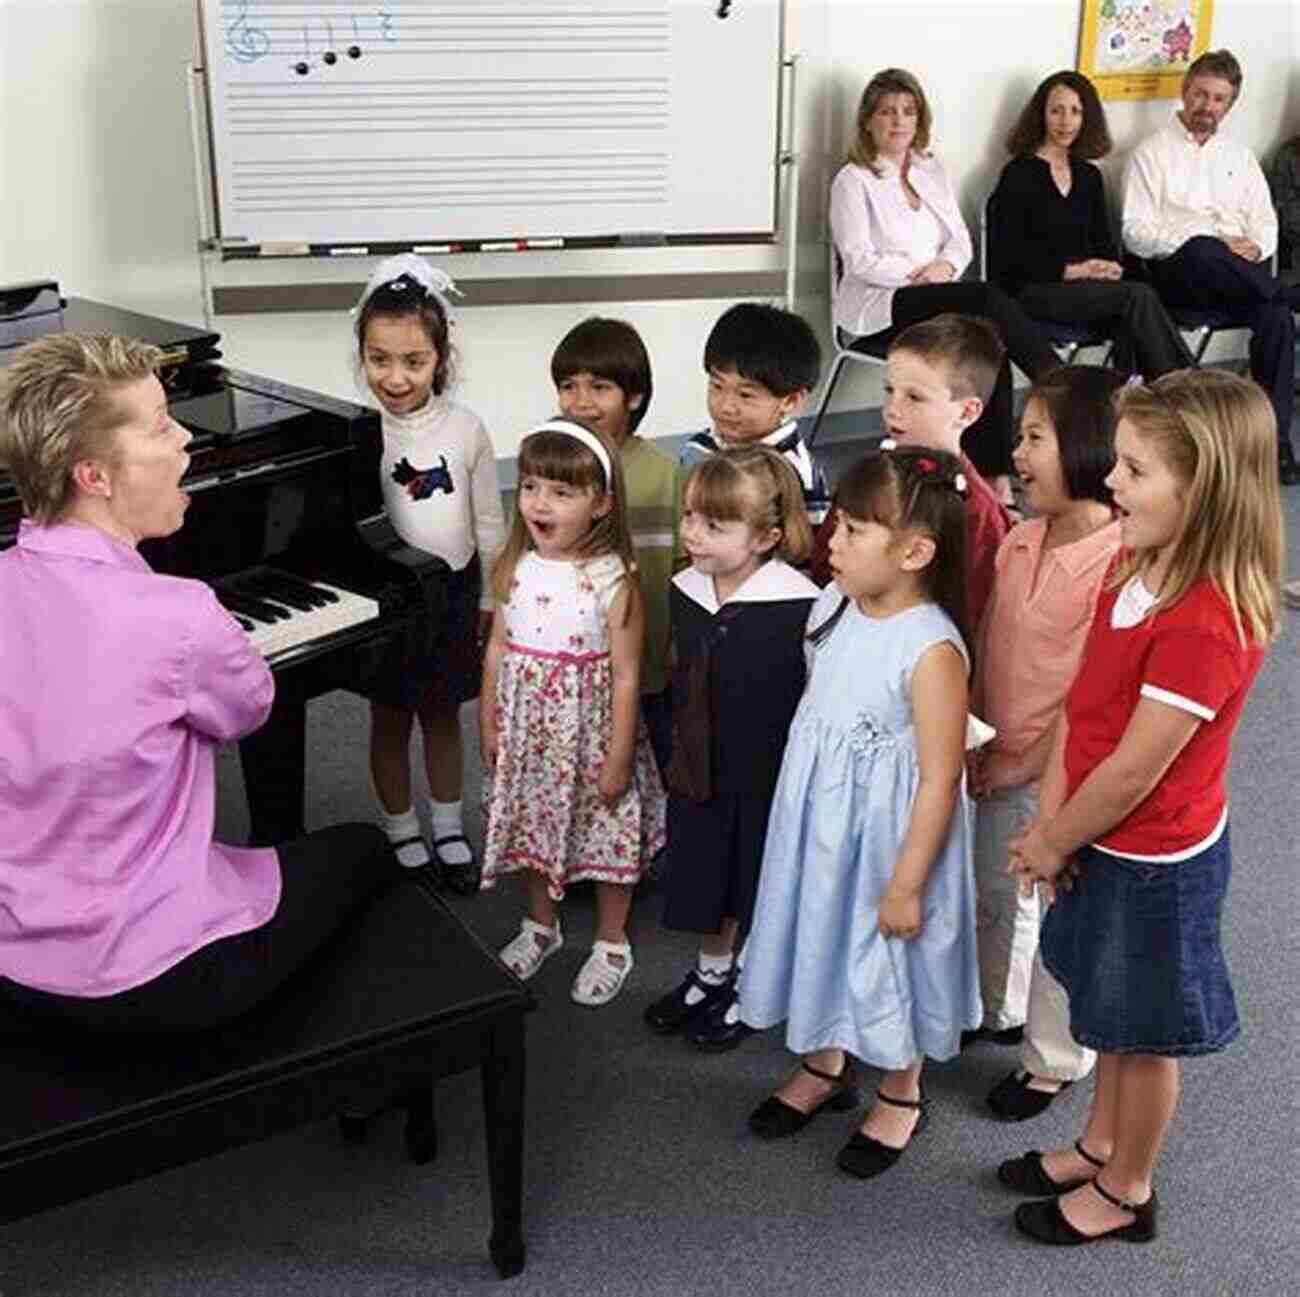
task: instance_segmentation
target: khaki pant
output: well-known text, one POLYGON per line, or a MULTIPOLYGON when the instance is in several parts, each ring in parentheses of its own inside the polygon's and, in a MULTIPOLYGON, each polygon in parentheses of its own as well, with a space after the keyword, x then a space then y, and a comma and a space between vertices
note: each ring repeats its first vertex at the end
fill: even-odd
POLYGON ((1025 1024, 1022 1067, 1035 1075, 1073 1081, 1089 1074, 1095 1062, 1095 1054, 1074 1041, 1069 1032, 1069 1004, 1065 991, 1047 971, 1037 953, 1040 912, 1038 896, 1021 897, 1017 877, 1006 872, 1010 841, 1036 819, 1038 807, 1037 783, 999 789, 977 802, 974 869, 977 891, 977 936, 985 1027, 994 1031, 1025 1024))

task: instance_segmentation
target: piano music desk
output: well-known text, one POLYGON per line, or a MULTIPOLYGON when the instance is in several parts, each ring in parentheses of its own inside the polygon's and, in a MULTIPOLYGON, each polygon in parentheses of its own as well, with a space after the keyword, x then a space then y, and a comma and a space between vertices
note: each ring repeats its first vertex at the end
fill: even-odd
POLYGON ((493 1222, 488 1252, 502 1278, 521 1272, 526 1254, 521 1230, 525 1012, 534 1005, 530 995, 421 881, 405 878, 379 894, 337 942, 269 1004, 220 1031, 135 1042, 117 1036, 93 1047, 45 1038, 6 1040, 0 1098, 0 1222, 17 1219, 338 1113, 344 1106, 368 1108, 402 1095, 411 1115, 407 1142, 418 1161, 432 1156, 437 1140, 430 1107, 433 1079, 477 1067, 481 1070, 493 1222))

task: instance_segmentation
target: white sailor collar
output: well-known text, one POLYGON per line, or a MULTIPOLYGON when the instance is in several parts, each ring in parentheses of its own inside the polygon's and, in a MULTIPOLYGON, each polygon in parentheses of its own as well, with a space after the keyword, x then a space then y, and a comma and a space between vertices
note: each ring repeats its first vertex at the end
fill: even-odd
MULTIPOLYGON (((764 603, 815 599, 820 592, 813 582, 781 559, 772 559, 762 565, 726 602, 731 603, 764 603)), ((719 610, 713 578, 691 567, 677 574, 672 583, 688 598, 710 614, 719 610)))

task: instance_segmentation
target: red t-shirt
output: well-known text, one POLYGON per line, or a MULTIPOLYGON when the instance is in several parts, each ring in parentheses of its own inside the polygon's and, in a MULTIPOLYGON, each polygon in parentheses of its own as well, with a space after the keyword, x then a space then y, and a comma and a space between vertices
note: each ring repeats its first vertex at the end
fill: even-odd
POLYGON ((1142 696, 1187 710, 1203 722, 1148 796, 1095 844, 1122 855, 1173 856, 1209 839, 1222 818, 1226 804, 1225 778, 1232 735, 1248 693, 1265 655, 1262 645, 1240 643, 1229 603, 1209 580, 1201 580, 1176 605, 1126 628, 1114 628, 1111 617, 1121 590, 1102 589, 1078 674, 1064 702, 1068 729, 1065 757, 1067 796, 1072 796, 1090 772, 1116 749, 1142 696))
POLYGON ((969 644, 975 643, 980 624, 993 587, 998 549, 1011 527, 1010 518, 1005 507, 965 454, 959 457, 968 486, 965 509, 967 522, 965 563, 966 571, 966 636, 969 644))

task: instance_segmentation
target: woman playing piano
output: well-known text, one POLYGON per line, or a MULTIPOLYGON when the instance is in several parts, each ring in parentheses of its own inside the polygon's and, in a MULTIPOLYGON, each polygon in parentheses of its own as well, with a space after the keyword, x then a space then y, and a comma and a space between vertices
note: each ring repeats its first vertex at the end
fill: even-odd
POLYGON ((381 883, 396 873, 391 848, 372 825, 339 825, 273 848, 240 849, 213 841, 216 746, 256 730, 271 710, 274 682, 257 649, 203 582, 155 574, 137 550, 139 541, 173 534, 183 524, 188 498, 180 487, 190 434, 172 419, 156 373, 160 350, 121 338, 58 334, 23 347, 0 381, 0 452, 21 494, 25 514, 16 543, 0 559, 0 846, 0 1012, 100 1032, 199 1030, 237 1017, 283 984, 381 883))

